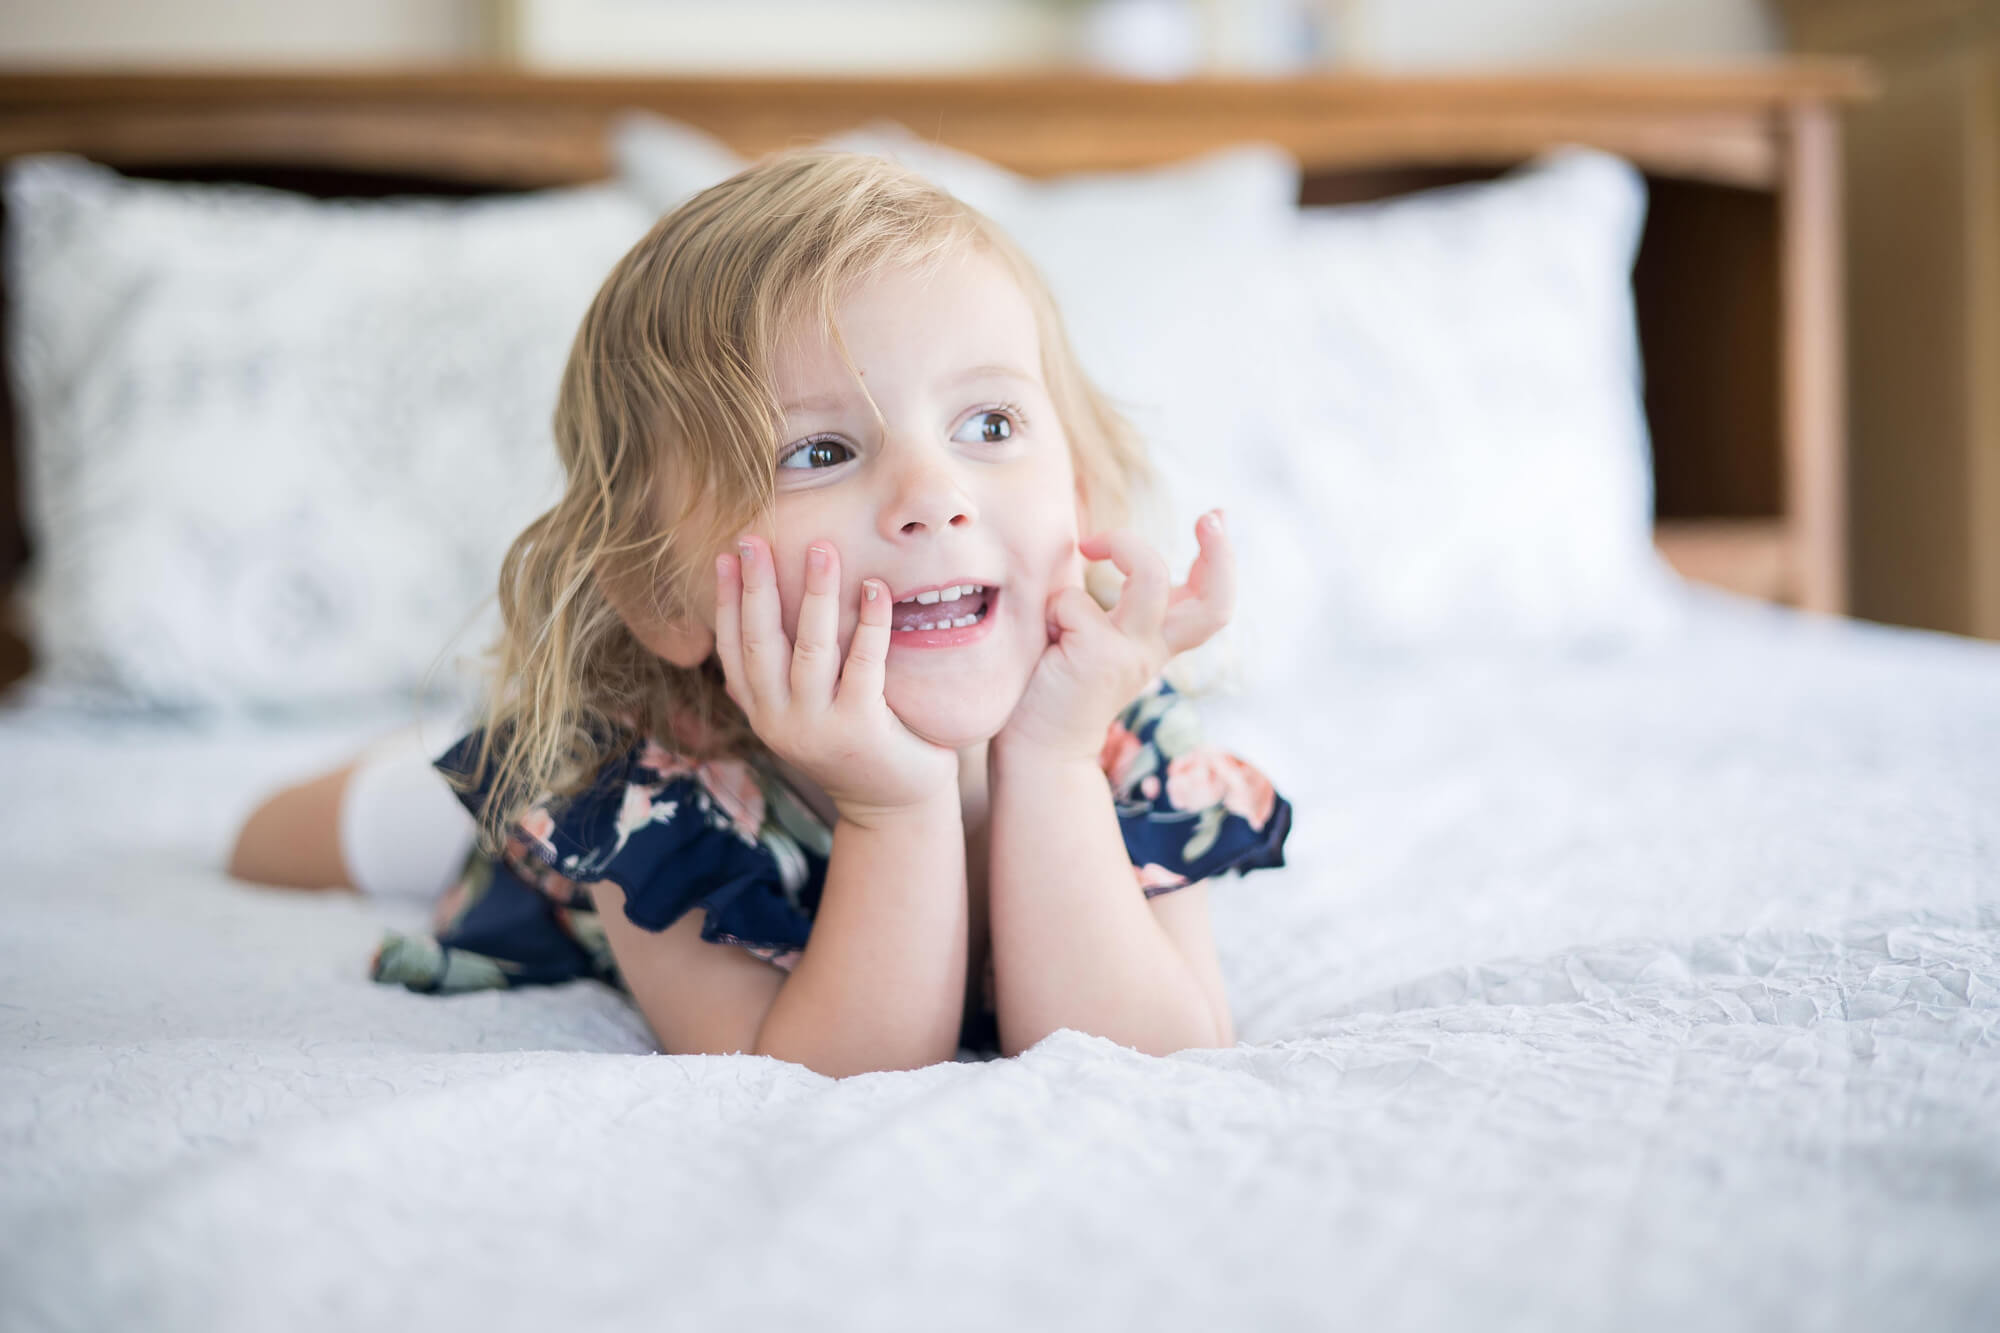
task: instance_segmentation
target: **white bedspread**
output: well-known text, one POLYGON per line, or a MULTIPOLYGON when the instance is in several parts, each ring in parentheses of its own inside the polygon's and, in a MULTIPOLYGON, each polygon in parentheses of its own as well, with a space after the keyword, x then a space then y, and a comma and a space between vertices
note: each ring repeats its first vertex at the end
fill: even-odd
POLYGON ((0 794, 9 848, 0 957, 0 1327, 11 1329, 1263 1328, 2000 1329, 2000 648, 1919 633, 1807 619, 1703 593, 1692 633, 1664 649, 1578 661, 1469 661, 1417 670, 1329 668, 1311 691, 1206 705, 1213 733, 1270 771, 1298 809, 1288 868, 1216 886, 1212 902, 1243 1044, 1159 1059, 1065 1030, 1018 1058, 834 1081, 761 1057, 661 1057, 627 1003, 597 984, 433 999, 371 984, 363 972, 380 927, 410 916, 353 896, 250 889, 216 870, 233 825, 260 789, 332 761, 398 718, 215 732, 75 715, 46 700, 0 718, 0 794))

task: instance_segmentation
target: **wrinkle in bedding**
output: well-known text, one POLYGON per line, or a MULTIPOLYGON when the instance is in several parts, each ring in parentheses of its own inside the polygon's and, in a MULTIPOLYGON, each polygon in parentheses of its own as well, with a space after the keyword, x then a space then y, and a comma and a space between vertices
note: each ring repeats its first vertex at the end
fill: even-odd
POLYGON ((1203 702, 1210 735, 1259 759, 1301 813, 1286 865, 1212 900, 1242 1045, 1156 1059, 1065 1029, 1015 1059, 832 1080, 762 1057, 658 1056, 630 1005, 601 984, 432 998, 372 985, 356 964, 398 905, 234 885, 209 867, 237 807, 272 779, 342 752, 374 724, 224 735, 67 726, 48 709, 0 717, 0 803, 21 828, 0 938, 0 1326, 26 1328, 661 1327, 1282 1328, 1983 1329, 2000 1324, 2000 647, 1816 620, 1712 599, 1678 643, 1591 659, 1483 657, 1407 671, 1332 666, 1299 695, 1203 702), (121 802, 93 804, 108 753, 117 754, 121 802))

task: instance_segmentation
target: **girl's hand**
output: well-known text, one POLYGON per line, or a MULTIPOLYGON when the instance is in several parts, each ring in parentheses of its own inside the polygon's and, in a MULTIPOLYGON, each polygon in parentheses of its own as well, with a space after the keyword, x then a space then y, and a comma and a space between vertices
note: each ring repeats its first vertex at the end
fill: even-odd
POLYGON ((935 800, 941 788, 956 796, 958 762, 955 752, 916 737, 889 708, 884 698, 885 666, 890 640, 890 591, 878 580, 864 580, 859 601, 859 618, 843 669, 838 659, 840 566, 831 544, 817 541, 808 548, 805 594, 798 613, 796 645, 788 641, 782 625, 778 589, 768 545, 748 536, 739 542, 739 555, 717 558, 716 648, 730 698, 742 708, 755 733, 769 748, 817 782, 835 803, 842 818, 861 824, 935 800))
POLYGON ((1033 749, 1096 760, 1111 722, 1158 674, 1172 656, 1201 645, 1226 624, 1233 610, 1235 583, 1233 556, 1217 509, 1203 516, 1195 526, 1200 549, 1184 585, 1171 588, 1164 559, 1133 532, 1121 530, 1095 534, 1078 543, 1078 551, 1089 559, 1109 558, 1127 577, 1116 605, 1108 615, 1082 587, 1064 587, 1051 596, 1047 611, 1051 641, 1037 665, 1027 689, 994 744, 1010 750, 1033 749))

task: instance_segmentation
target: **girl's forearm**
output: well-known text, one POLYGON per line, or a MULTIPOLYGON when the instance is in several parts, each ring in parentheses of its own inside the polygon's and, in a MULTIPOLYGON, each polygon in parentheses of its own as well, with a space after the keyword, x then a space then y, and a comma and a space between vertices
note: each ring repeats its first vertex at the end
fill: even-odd
POLYGON ((992 753, 989 909, 997 1011, 1003 1054, 1016 1054, 1063 1026, 1102 1036, 1153 1054, 1221 1044, 1217 1019, 1195 975, 1148 905, 1132 871, 1104 774, 1092 760, 1030 752, 1004 751, 996 741, 992 753))
POLYGON ((953 788, 921 807, 872 817, 864 825, 841 818, 836 824, 827 876, 807 946, 762 1021, 754 1051, 805 1065, 829 1076, 920 1066, 950 1060, 956 1053, 964 999, 967 935, 967 900, 962 823, 957 791, 953 788))

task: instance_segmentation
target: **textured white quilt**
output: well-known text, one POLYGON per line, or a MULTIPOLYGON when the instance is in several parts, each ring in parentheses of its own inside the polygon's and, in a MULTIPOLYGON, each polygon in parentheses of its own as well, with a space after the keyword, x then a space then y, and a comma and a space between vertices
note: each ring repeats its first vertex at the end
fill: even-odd
POLYGON ((0 717, 0 800, 10 852, 0 895, 0 1328, 13 1329, 1263 1328, 2000 1329, 2000 648, 1913 632, 1812 620, 1703 593, 1691 632, 1667 646, 1585 660, 1484 659, 1410 669, 1333 667, 1306 689, 1206 706, 1213 733, 1270 771, 1298 809, 1288 868, 1217 885, 1212 900, 1243 1044, 1157 1060, 1066 1030, 1018 1058, 834 1081, 761 1057, 661 1057, 621 998, 596 984, 432 999, 368 983, 367 953, 400 909, 347 896, 250 889, 216 870, 232 826, 261 788, 337 758, 399 718, 217 732, 75 714, 46 699, 0 717))

